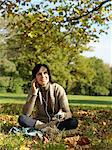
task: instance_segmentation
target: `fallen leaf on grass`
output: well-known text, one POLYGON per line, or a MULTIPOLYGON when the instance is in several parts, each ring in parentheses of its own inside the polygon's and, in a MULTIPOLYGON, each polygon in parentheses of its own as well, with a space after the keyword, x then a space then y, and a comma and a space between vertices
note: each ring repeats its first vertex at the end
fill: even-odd
POLYGON ((30 148, 29 148, 24 145, 23 144, 20 148, 20 150, 30 150, 30 148))
POLYGON ((8 122, 15 124, 17 123, 17 120, 15 116, 9 115, 0 115, 0 120, 5 123, 8 122))
POLYGON ((48 138, 44 136, 44 138, 43 143, 46 144, 50 141, 49 140, 48 138))
POLYGON ((6 136, 2 133, 0 133, 0 140, 1 142, 4 138, 6 136))
POLYGON ((32 140, 28 140, 28 139, 24 141, 20 148, 20 150, 31 150, 32 144, 35 144, 35 142, 32 138, 32 140))
POLYGON ((83 146, 81 145, 86 145, 90 144, 90 142, 88 138, 86 137, 80 137, 78 141, 77 140, 77 144, 83 146))
POLYGON ((105 127, 107 123, 104 121, 102 123, 105 127))
POLYGON ((78 135, 79 136, 69 137, 65 138, 64 141, 70 148, 74 147, 77 143, 78 139, 79 141, 80 136, 78 135))
POLYGON ((39 139, 36 135, 35 137, 32 137, 32 140, 34 144, 38 144, 39 139))
MULTIPOLYGON (((40 140, 37 136, 32 138, 34 144, 38 144, 38 143, 40 140)), ((49 141, 49 139, 48 138, 44 136, 43 139, 43 144, 47 144, 49 141)))
POLYGON ((89 113, 86 111, 81 110, 76 113, 79 115, 87 115, 89 113))

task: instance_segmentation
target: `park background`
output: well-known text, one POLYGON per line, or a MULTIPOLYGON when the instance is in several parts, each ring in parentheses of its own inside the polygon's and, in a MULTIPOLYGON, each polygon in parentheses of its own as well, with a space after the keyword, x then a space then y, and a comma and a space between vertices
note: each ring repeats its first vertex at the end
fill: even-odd
POLYGON ((103 58, 101 60, 100 55, 104 53, 104 47, 105 49, 105 56, 109 57, 107 61, 111 61, 111 48, 110 39, 105 36, 107 34, 111 31, 111 15, 110 11, 111 7, 111 3, 107 1, 103 3, 97 2, 92 4, 92 2, 86 4, 86 1, 80 1, 76 3, 72 1, 39 1, 19 1, 15 5, 7 2, 8 5, 2 4, 0 23, 1 29, 1 39, 0 46, 1 44, 0 67, 0 92, 27 93, 32 79, 31 72, 36 63, 44 63, 48 65, 52 73, 52 77, 53 81, 57 82, 63 86, 68 94, 83 95, 101 95, 108 96, 112 95, 112 72, 111 63, 106 63, 103 58), (98 44, 99 38, 104 37, 105 39, 102 44, 102 47, 97 47, 94 52, 92 45, 98 44), (86 57, 90 55, 95 52, 100 53, 99 57, 94 56, 92 57, 86 57), (90 7, 89 10, 86 8, 90 7), (3 14, 5 17, 3 18, 3 14))
POLYGON ((103 150, 112 149, 112 93, 112 78, 111 51, 110 40, 112 17, 112 5, 111 0, 81 0, 77 1, 67 0, 11 0, 1 0, 0 3, 0 130, 0 145, 2 150, 6 149, 10 150, 15 149, 19 150, 40 149, 71 149, 95 149, 103 150), (44 63, 48 65, 51 71, 53 80, 61 85, 65 88, 73 115, 79 118, 79 126, 68 138, 66 133, 55 135, 50 137, 48 145, 45 145, 35 138, 36 139, 27 138, 22 135, 17 135, 9 134, 9 131, 12 126, 18 126, 17 121, 18 116, 22 113, 22 106, 25 102, 28 91, 31 85, 32 75, 32 70, 36 63, 44 63), (92 55, 93 50, 98 51, 101 55, 105 48, 105 56, 109 57, 109 62, 96 55, 92 55), (98 41, 100 40, 99 37, 104 39, 100 47, 93 48, 98 41), (109 36, 109 38, 105 37, 109 36))

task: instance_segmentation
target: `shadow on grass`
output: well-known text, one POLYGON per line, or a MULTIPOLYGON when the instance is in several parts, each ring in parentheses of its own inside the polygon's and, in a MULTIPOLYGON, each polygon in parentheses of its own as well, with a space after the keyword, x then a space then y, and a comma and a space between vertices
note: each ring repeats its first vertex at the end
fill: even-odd
POLYGON ((75 103, 80 104, 91 104, 104 105, 112 105, 112 101, 107 101, 109 100, 106 101, 102 100, 104 101, 100 100, 101 101, 92 100, 88 101, 90 100, 69 100, 69 103, 72 104, 77 104, 75 103))

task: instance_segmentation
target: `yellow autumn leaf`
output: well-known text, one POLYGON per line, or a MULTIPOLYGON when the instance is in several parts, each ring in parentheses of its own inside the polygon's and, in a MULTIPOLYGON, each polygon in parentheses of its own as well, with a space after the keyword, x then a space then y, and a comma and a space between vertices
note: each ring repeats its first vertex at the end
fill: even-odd
POLYGON ((32 13, 29 12, 28 15, 30 17, 32 17, 32 13))
POLYGON ((75 9, 75 12, 77 12, 77 14, 80 14, 80 11, 77 9, 75 9))
POLYGON ((109 17, 110 20, 112 20, 112 13, 109 17))
POLYGON ((34 37, 34 34, 31 32, 27 35, 32 38, 34 37))
POLYGON ((93 32, 96 32, 96 28, 95 29, 94 27, 93 32))
POLYGON ((29 150, 31 149, 25 146, 27 145, 21 145, 20 150, 29 150))

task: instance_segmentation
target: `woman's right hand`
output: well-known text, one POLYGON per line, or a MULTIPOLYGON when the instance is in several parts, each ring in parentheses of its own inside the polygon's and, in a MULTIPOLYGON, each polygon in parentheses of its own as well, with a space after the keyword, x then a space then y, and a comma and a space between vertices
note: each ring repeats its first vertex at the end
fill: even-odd
POLYGON ((37 95, 38 91, 38 85, 36 79, 33 79, 31 83, 32 93, 32 95, 37 95))

